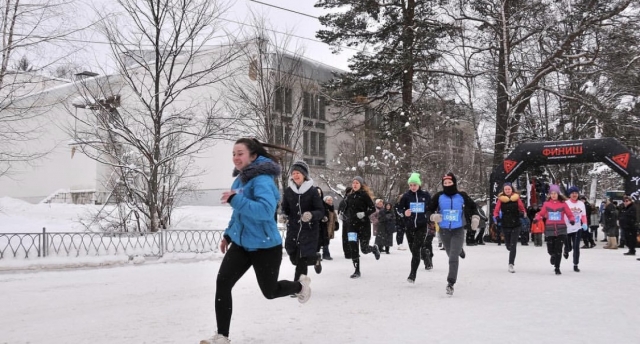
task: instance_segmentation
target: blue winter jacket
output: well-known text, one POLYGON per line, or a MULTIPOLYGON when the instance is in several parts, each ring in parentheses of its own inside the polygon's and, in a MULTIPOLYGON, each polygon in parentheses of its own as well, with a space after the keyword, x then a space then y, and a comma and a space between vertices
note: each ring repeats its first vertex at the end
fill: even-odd
POLYGON ((276 208, 280 198, 279 192, 274 181, 274 177, 279 175, 281 170, 280 165, 267 158, 261 156, 241 171, 234 170, 234 176, 238 176, 231 187, 237 192, 231 199, 230 204, 233 209, 233 214, 224 235, 229 237, 233 243, 240 246, 249 251, 271 248, 282 244, 282 239, 277 227, 275 219, 276 208))
POLYGON ((440 229, 450 230, 464 227, 467 218, 473 215, 479 215, 477 211, 477 206, 465 192, 459 192, 451 196, 446 195, 442 192, 438 192, 432 199, 432 200, 428 207, 428 211, 429 215, 437 211, 442 215, 442 220, 439 224, 440 229))

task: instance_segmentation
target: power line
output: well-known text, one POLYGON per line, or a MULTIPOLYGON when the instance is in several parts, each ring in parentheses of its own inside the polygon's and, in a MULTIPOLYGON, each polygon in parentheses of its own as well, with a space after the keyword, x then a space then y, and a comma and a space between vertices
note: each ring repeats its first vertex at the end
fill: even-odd
POLYGON ((316 19, 318 19, 318 17, 314 16, 304 13, 281 7, 270 4, 255 0, 248 0, 265 6, 276 8, 281 10, 290 12, 305 16, 310 17, 316 19))

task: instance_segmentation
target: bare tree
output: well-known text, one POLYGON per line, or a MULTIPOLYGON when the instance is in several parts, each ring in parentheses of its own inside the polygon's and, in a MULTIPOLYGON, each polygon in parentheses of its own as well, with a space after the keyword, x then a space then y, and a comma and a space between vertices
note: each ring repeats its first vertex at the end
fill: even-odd
POLYGON ((227 8, 225 3, 214 0, 188 0, 150 1, 118 0, 117 4, 124 15, 103 17, 103 31, 110 44, 118 71, 116 76, 91 78, 79 83, 84 100, 78 105, 88 110, 71 112, 78 123, 72 132, 76 145, 91 158, 110 168, 109 178, 115 199, 121 203, 125 202, 131 216, 140 216, 143 229, 154 231, 170 226, 171 212, 180 193, 197 171, 192 170, 193 155, 214 144, 216 139, 228 139, 235 134, 236 116, 225 111, 219 101, 221 82, 234 74, 234 62, 239 55, 237 42, 219 43, 218 36, 230 37, 221 30, 220 19, 227 8))
POLYGON ((73 12, 72 1, 56 0, 29 2, 18 0, 4 0, 0 4, 0 177, 9 174, 19 165, 32 163, 49 152, 53 147, 32 145, 44 131, 46 120, 43 115, 60 100, 44 99, 42 91, 58 82, 41 74, 42 70, 51 66, 76 49, 68 40, 68 36, 82 29, 76 26, 74 21, 68 20, 68 14, 73 12))

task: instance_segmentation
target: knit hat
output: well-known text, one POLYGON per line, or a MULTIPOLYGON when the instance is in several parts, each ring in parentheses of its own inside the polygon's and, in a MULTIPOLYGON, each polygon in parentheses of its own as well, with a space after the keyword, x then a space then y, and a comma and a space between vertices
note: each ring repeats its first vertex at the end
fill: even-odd
POLYGON ((357 176, 352 179, 358 181, 361 185, 365 185, 364 179, 362 177, 358 176, 357 176))
POLYGON ((551 184, 553 185, 550 185, 549 189, 549 193, 555 192, 559 194, 561 194, 559 186, 555 184, 551 184))
POLYGON ((411 173, 411 174, 408 180, 408 184, 416 184, 419 186, 421 186, 420 174, 418 173, 411 173))
POLYGON ((443 181, 448 179, 452 181, 453 183, 453 185, 457 185, 457 180, 455 176, 452 172, 448 172, 442 179, 442 183, 443 181))
POLYGON ((513 189, 512 183, 510 182, 505 182, 503 185, 503 190, 505 186, 506 188, 507 186, 512 188, 513 189))
POLYGON ((294 162, 291 168, 291 171, 297 171, 301 173, 304 176, 305 180, 309 180, 309 167, 307 163, 301 160, 299 160, 294 162))
POLYGON ((580 193, 578 188, 576 186, 572 186, 567 190, 567 194, 570 195, 571 195, 571 193, 575 192, 579 194, 580 193))

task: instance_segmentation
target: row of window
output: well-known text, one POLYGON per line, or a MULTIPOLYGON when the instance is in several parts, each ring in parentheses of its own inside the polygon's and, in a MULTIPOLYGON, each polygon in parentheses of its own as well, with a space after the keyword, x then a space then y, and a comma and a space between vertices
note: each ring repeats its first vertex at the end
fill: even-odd
MULTIPOLYGON (((302 105, 302 113, 303 117, 308 118, 322 120, 326 120, 326 98, 319 95, 307 92, 303 92, 302 105)), ((286 114, 293 114, 293 92, 291 88, 285 87, 277 87, 274 96, 274 111, 286 114)))

